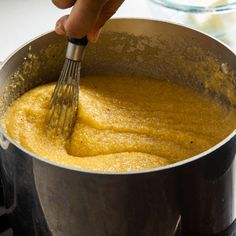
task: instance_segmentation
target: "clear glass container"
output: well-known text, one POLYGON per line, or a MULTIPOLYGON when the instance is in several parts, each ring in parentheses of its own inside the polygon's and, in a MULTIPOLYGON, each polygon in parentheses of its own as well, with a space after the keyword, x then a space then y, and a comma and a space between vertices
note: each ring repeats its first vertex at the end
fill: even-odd
POLYGON ((150 6, 155 15, 161 15, 160 19, 168 20, 175 23, 179 23, 204 32, 213 36, 219 39, 227 44, 236 50, 236 0, 172 0, 149 0, 150 4, 154 4, 156 6, 150 6))
POLYGON ((236 0, 153 0, 153 1, 166 7, 178 10, 190 12, 212 12, 225 11, 232 10, 236 8, 236 0))

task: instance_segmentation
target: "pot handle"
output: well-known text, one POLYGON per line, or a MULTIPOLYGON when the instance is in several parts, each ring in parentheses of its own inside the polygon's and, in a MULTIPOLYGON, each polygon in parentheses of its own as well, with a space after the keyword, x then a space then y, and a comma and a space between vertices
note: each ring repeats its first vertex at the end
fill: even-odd
MULTIPOLYGON (((14 197, 12 196, 14 192, 13 186, 8 188, 8 183, 6 183, 6 182, 1 169, 3 168, 0 166, 0 217, 4 216, 5 214, 9 215, 8 214, 12 213, 15 208, 16 204, 15 205, 14 197)), ((1 225, 1 221, 0 219, 0 223, 1 225)), ((1 165, 1 161, 0 164, 1 165)))
POLYGON ((0 169, 0 233, 2 233, 9 229, 10 229, 9 216, 9 214, 4 213, 7 211, 5 207, 3 206, 5 205, 4 198, 4 191, 3 186, 2 175, 1 166, 0 169))
POLYGON ((11 214, 14 210, 16 205, 16 203, 14 195, 15 191, 14 186, 10 185, 7 181, 4 170, 3 161, 2 163, 3 158, 5 158, 4 154, 7 150, 9 146, 10 142, 6 139, 4 137, 2 133, 0 133, 0 233, 5 231, 10 228, 9 217, 10 219, 11 214))

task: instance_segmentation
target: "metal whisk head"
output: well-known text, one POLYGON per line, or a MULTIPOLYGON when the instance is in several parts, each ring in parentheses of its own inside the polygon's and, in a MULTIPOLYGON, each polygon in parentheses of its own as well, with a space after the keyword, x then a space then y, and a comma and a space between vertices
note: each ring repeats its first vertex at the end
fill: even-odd
POLYGON ((86 37, 80 39, 68 38, 68 44, 66 54, 66 58, 58 81, 56 85, 53 93, 51 98, 49 118, 49 126, 56 129, 64 135, 70 135, 75 124, 78 111, 79 87, 80 74, 81 60, 82 62, 85 46, 87 45, 88 41, 86 37))

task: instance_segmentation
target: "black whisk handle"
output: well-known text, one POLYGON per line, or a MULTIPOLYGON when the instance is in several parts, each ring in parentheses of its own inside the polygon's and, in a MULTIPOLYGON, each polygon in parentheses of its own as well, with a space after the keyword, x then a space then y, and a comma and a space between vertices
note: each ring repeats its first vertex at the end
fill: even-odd
POLYGON ((70 37, 68 37, 68 41, 76 45, 86 46, 88 44, 88 40, 86 35, 85 37, 79 39, 70 37))

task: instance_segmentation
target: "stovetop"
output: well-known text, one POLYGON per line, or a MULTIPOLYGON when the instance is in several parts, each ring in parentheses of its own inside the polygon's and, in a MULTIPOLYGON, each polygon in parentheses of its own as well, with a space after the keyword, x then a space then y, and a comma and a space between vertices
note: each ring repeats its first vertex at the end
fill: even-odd
MULTIPOLYGON (((208 235, 201 235, 204 236, 236 236, 236 219, 234 222, 228 229, 221 233, 208 235)), ((14 234, 12 229, 11 228, 4 231, 5 232, 0 233, 0 236, 12 236, 16 235, 14 234)), ((200 235, 195 235, 187 233, 180 232, 177 236, 202 236, 200 235)), ((0 222, 0 229, 1 231, 1 226, 2 222, 0 222)), ((7 221, 6 224, 8 224, 7 221)))
POLYGON ((10 227, 10 224, 8 220, 7 221, 7 217, 1 216, 0 223, 0 236, 14 236, 13 231, 10 227))
POLYGON ((0 236, 14 236, 12 229, 10 229, 0 234, 0 236))

